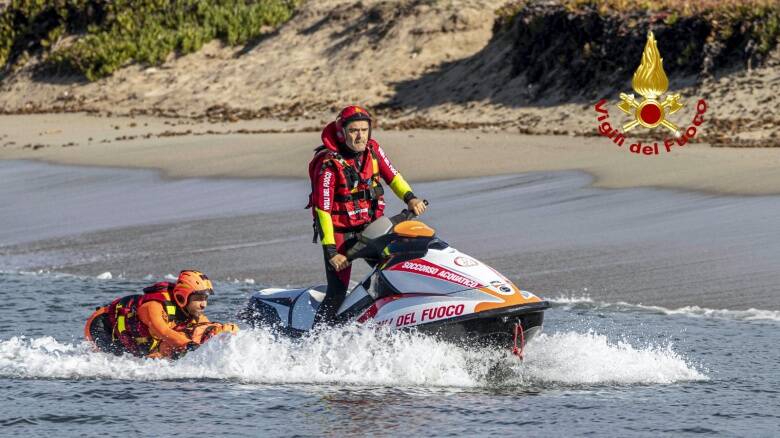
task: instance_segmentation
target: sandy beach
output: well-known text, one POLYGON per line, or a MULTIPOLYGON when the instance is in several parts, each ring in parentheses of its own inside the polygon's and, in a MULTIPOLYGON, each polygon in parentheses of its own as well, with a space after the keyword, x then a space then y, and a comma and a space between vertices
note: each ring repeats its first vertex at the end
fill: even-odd
MULTIPOLYGON (((594 186, 606 188, 653 187, 748 195, 780 193, 780 155, 773 148, 748 148, 742 149, 712 148, 705 144, 689 144, 666 152, 662 144, 658 155, 643 155, 630 152, 628 142, 622 148, 603 137, 538 136, 486 129, 476 130, 441 130, 377 131, 375 135, 397 166, 410 181, 427 181, 539 171, 582 170, 595 176, 594 186)), ((302 130, 302 124, 274 121, 246 121, 214 124, 183 119, 166 119, 147 117, 103 117, 85 114, 0 115, 0 160, 22 159, 76 165, 158 169, 167 177, 304 178, 312 149, 320 144, 319 132, 281 132, 302 130)))

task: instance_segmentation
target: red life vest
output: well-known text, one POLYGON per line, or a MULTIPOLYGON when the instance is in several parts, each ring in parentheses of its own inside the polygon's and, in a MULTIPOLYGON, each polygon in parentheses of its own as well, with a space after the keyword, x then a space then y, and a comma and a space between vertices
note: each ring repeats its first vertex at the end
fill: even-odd
POLYGON ((171 299, 171 293, 176 283, 160 282, 144 289, 144 295, 130 295, 116 299, 108 306, 107 311, 110 324, 113 328, 112 337, 114 341, 119 341, 128 352, 136 356, 143 357, 155 351, 159 345, 159 340, 152 337, 147 326, 137 317, 137 310, 143 304, 149 301, 156 301, 163 304, 169 321, 178 321, 184 319, 183 313, 171 299))
MULTIPOLYGON (((385 206, 383 195, 384 191, 379 181, 379 167, 375 150, 376 144, 375 140, 369 140, 361 163, 357 163, 360 169, 348 163, 341 154, 325 146, 321 146, 315 150, 315 154, 309 165, 309 172, 312 184, 312 191, 315 190, 316 179, 325 168, 332 167, 336 176, 334 198, 331 203, 331 215, 335 232, 347 232, 362 228, 383 214, 385 206)), ((308 208, 313 207, 313 201, 311 193, 308 208)), ((316 213, 313 209, 312 213, 316 218, 316 213)))

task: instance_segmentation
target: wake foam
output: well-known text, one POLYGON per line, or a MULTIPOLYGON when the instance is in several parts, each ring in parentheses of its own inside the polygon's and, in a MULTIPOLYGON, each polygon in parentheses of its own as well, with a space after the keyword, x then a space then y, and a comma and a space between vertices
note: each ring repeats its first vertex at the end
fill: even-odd
POLYGON ((563 332, 549 335, 543 333, 531 342, 526 361, 518 371, 516 383, 524 384, 541 384, 550 383, 567 386, 594 385, 667 384, 686 381, 708 380, 706 376, 683 357, 672 350, 671 345, 638 348, 626 341, 611 342, 606 336, 594 333, 563 332))
POLYGON ((581 305, 596 309, 620 311, 633 310, 645 311, 658 314, 725 319, 747 321, 780 321, 780 311, 756 309, 752 308, 745 310, 718 309, 704 308, 697 306, 687 306, 675 309, 671 309, 659 306, 652 306, 622 302, 611 303, 594 301, 589 295, 577 297, 570 297, 562 296, 547 300, 552 303, 565 308, 570 308, 581 305))
POLYGON ((175 362, 124 357, 92 352, 86 343, 66 344, 49 337, 34 338, 16 337, 0 342, 0 376, 18 378, 105 379, 140 380, 203 379, 231 380, 249 383, 284 384, 330 383, 394 387, 571 386, 603 384, 626 385, 676 382, 707 379, 707 377, 668 347, 637 348, 625 342, 612 342, 602 335, 570 332, 539 336, 527 346, 526 361, 522 363, 509 353, 509 349, 468 350, 416 333, 387 332, 365 327, 349 327, 322 333, 307 339, 292 341, 264 330, 246 330, 235 336, 225 335, 215 338, 198 350, 175 362))
POLYGON ((682 315, 698 317, 703 317, 718 318, 751 321, 765 320, 774 321, 780 321, 780 311, 765 310, 752 308, 745 310, 713 309, 696 306, 687 306, 676 309, 671 309, 655 306, 646 306, 638 305, 637 307, 648 310, 670 315, 682 315))
POLYGON ((594 300, 588 295, 584 295, 580 296, 559 296, 555 298, 546 298, 544 299, 554 304, 559 304, 563 305, 568 304, 594 303, 594 300))

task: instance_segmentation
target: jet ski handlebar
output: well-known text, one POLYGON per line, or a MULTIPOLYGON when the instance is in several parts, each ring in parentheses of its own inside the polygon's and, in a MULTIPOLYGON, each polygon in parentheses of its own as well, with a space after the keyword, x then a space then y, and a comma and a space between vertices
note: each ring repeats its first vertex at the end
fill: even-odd
MULTIPOLYGON (((377 219, 357 235, 357 242, 347 251, 346 256, 350 262, 359 258, 372 258, 380 253, 384 248, 387 243, 387 236, 390 235, 396 225, 401 222, 413 219, 417 215, 407 209, 403 209, 400 213, 389 218, 384 216, 377 219)), ((424 204, 428 206, 428 201, 423 199, 424 204)))
MULTIPOLYGON (((403 221, 413 219, 418 216, 413 212, 407 209, 403 209, 399 214, 392 217, 391 220, 394 225, 403 221)), ((427 207, 429 204, 428 200, 423 200, 423 202, 427 207)))

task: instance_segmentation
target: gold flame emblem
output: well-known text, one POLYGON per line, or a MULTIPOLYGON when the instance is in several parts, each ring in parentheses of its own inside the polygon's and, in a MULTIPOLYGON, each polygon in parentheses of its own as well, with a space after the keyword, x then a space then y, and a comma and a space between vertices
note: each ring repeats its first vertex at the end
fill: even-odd
POLYGON ((635 116, 633 121, 624 124, 623 128, 626 132, 639 125, 649 128, 654 128, 658 126, 664 126, 676 134, 680 131, 675 124, 666 119, 667 115, 673 114, 684 106, 679 102, 680 94, 668 95, 662 103, 658 98, 668 90, 668 79, 663 68, 663 61, 658 50, 656 41, 652 32, 649 32, 641 63, 633 75, 632 84, 634 91, 644 98, 638 103, 633 94, 620 93, 621 102, 618 104, 618 108, 627 114, 635 116))

